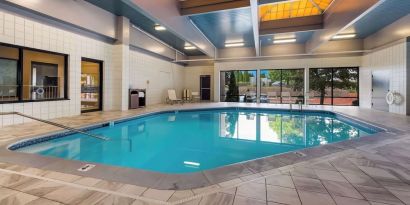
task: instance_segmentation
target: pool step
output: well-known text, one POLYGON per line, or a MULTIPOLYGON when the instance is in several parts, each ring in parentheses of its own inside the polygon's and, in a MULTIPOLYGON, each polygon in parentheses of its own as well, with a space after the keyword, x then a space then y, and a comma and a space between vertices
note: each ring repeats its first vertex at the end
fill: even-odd
POLYGON ((27 115, 17 112, 0 112, 0 115, 18 115, 24 117, 41 122, 52 125, 58 127, 74 132, 89 136, 95 138, 106 141, 110 139, 109 138, 102 136, 96 135, 91 133, 85 132, 81 130, 73 128, 60 124, 46 120, 45 120, 27 115))

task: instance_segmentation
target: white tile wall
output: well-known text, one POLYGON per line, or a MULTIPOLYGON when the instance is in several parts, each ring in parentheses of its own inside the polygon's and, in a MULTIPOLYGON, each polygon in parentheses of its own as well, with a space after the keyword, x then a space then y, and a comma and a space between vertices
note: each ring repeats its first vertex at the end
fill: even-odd
MULTIPOLYGON (((0 10, 0 42, 62 53, 69 55, 68 70, 69 68, 69 96, 70 100, 65 101, 47 102, 34 102, 26 103, 6 104, 0 105, 0 110, 5 111, 15 111, 38 117, 45 119, 49 119, 58 117, 76 115, 80 114, 80 86, 81 64, 81 57, 85 57, 104 61, 104 79, 109 85, 112 80, 111 76, 115 73, 111 68, 112 50, 112 45, 89 38, 24 18, 9 12, 0 10)), ((0 119, 0 127, 8 125, 29 122, 31 121, 18 116, 2 116, 0 119)), ((109 86, 105 86, 104 93, 104 108, 107 110, 113 109, 113 102, 117 98, 112 98, 112 93, 117 93, 109 86)))
POLYGON ((165 102, 167 94, 167 89, 176 89, 178 97, 181 97, 184 84, 184 69, 189 69, 179 65, 169 62, 135 51, 131 50, 129 54, 130 64, 129 76, 130 88, 136 88, 147 89, 147 104, 156 104, 165 102))
POLYGON ((406 87, 408 82, 407 77, 407 44, 403 42, 371 53, 363 56, 363 60, 362 65, 360 72, 360 83, 361 93, 360 91, 361 106, 368 108, 371 108, 371 102, 372 94, 371 96, 372 83, 371 74, 373 70, 383 69, 387 69, 391 71, 390 82, 390 90, 399 92, 402 96, 404 100, 400 105, 393 104, 389 106, 389 111, 395 113, 402 114, 406 115, 406 87))
POLYGON ((191 91, 196 92, 200 92, 200 76, 203 75, 210 75, 211 77, 211 100, 213 100, 213 94, 214 88, 213 90, 214 82, 213 84, 214 76, 214 67, 212 66, 191 66, 193 67, 189 67, 184 70, 185 78, 184 88, 190 89, 191 91))

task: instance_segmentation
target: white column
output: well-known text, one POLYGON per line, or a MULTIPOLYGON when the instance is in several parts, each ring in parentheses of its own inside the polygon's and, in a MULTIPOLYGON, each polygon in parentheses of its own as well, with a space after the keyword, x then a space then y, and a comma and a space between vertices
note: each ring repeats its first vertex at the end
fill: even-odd
POLYGON ((130 24, 129 19, 121 16, 117 18, 117 40, 114 47, 113 54, 113 70, 114 68, 113 85, 114 89, 112 101, 113 101, 113 108, 120 110, 128 110, 128 92, 130 83, 129 82, 129 46, 130 24))
POLYGON ((304 104, 307 105, 308 105, 309 95, 309 68, 307 67, 305 67, 304 72, 304 100, 305 98, 304 104))
POLYGON ((257 75, 256 79, 257 83, 256 81, 257 87, 257 103, 260 103, 260 99, 261 93, 260 94, 261 88, 261 82, 260 84, 261 80, 260 77, 261 77, 260 73, 261 75, 260 69, 257 69, 257 73, 256 77, 257 75))

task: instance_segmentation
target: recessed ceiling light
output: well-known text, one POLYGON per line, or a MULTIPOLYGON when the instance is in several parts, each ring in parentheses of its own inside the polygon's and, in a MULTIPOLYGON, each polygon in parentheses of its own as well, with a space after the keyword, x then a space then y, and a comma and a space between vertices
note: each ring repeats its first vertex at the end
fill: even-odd
POLYGON ((234 43, 225 43, 225 47, 240 47, 244 46, 244 43, 242 42, 236 42, 234 43))
POLYGON ((336 40, 339 39, 346 39, 355 38, 356 36, 356 34, 338 34, 334 36, 331 38, 336 40))
POLYGON ((198 49, 194 46, 184 46, 184 49, 187 50, 195 50, 198 49))
POLYGON ((296 39, 294 38, 290 38, 292 39, 274 39, 273 42, 275 44, 292 43, 295 43, 296 41, 296 39))
POLYGON ((158 24, 157 23, 154 27, 155 30, 158 31, 164 31, 167 29, 165 27, 158 24))

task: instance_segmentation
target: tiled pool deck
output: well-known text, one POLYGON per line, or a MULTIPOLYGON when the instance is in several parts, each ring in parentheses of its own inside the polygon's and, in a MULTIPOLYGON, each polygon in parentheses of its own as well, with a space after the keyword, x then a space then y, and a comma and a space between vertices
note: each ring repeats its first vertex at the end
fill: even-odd
MULTIPOLYGON (((106 175, 91 172, 86 174, 78 172, 79 163, 63 162, 58 159, 50 164, 48 160, 41 161, 29 154, 21 156, 13 152, 5 151, 3 147, 15 141, 59 130, 60 129, 45 124, 34 122, 23 125, 11 126, 0 129, 0 146, 3 146, 0 157, 0 204, 193 204, 267 204, 271 205, 282 204, 344 204, 348 205, 359 204, 410 204, 410 117, 350 107, 309 107, 309 109, 325 109, 342 113, 392 129, 394 133, 386 133, 351 141, 344 142, 301 151, 304 155, 291 153, 256 161, 245 166, 223 168, 204 177, 208 180, 201 188, 171 190, 160 190, 137 185, 119 180, 108 180, 106 175), (33 163, 37 166, 26 166, 33 163)), ((205 103, 207 104, 162 105, 154 106, 143 109, 123 112, 102 112, 52 120, 69 126, 77 127, 149 112, 174 109, 232 106, 287 108, 289 106, 246 104, 205 103)), ((157 183, 184 185, 196 180, 179 181, 174 178, 156 178, 157 183)), ((151 179, 139 178, 120 171, 116 174, 126 179, 132 178, 136 181, 155 180, 155 176, 151 179)))

